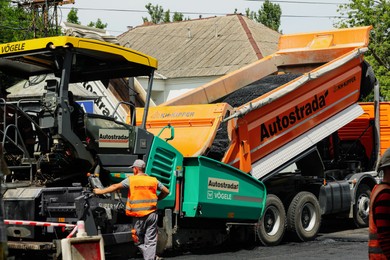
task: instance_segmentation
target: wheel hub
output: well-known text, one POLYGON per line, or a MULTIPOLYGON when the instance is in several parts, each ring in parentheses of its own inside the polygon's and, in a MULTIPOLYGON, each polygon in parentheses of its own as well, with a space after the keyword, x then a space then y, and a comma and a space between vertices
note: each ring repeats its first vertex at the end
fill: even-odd
POLYGON ((363 218, 367 218, 369 214, 369 207, 370 199, 366 196, 361 196, 358 201, 358 214, 363 218))
POLYGON ((307 231, 311 231, 314 228, 316 220, 316 214, 314 208, 314 206, 310 204, 306 204, 303 208, 302 211, 301 220, 303 228, 307 231))
POLYGON ((272 236, 276 234, 280 226, 280 217, 276 208, 272 207, 270 207, 266 212, 264 218, 264 226, 266 231, 268 235, 272 236))

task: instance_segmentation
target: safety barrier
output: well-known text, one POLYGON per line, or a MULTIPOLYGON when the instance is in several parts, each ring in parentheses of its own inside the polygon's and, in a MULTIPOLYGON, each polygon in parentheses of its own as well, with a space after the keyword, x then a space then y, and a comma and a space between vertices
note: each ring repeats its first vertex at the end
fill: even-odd
POLYGON ((52 222, 47 222, 31 221, 15 220, 11 220, 5 219, 4 222, 4 224, 9 225, 16 225, 35 226, 53 227, 72 228, 73 228, 72 232, 66 237, 69 238, 73 236, 77 230, 78 229, 77 225, 73 224, 58 223, 52 222))
POLYGON ((73 224, 58 223, 48 222, 30 221, 14 220, 8 220, 4 220, 5 225, 15 225, 38 226, 51 227, 74 228, 66 238, 61 240, 61 244, 62 260, 105 260, 104 244, 102 236, 88 236, 85 230, 85 225, 84 221, 78 221, 77 225, 73 224), (77 232, 76 237, 73 238, 73 235, 77 232))

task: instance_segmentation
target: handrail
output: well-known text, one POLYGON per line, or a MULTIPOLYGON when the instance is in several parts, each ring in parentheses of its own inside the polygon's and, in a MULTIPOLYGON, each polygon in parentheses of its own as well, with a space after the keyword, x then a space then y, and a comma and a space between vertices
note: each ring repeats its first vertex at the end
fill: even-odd
MULTIPOLYGON (((14 144, 16 148, 23 152, 25 156, 27 155, 28 162, 30 167, 30 183, 32 183, 32 159, 29 154, 26 147, 22 137, 20 133, 18 128, 13 124, 9 124, 6 128, 3 135, 2 143, 2 147, 3 151, 6 151, 4 144, 6 139, 14 144), (10 128, 15 128, 15 132, 20 139, 20 143, 23 149, 21 149, 19 145, 10 138, 9 137, 7 134, 10 128)), ((8 166, 9 168, 13 166, 8 166)))

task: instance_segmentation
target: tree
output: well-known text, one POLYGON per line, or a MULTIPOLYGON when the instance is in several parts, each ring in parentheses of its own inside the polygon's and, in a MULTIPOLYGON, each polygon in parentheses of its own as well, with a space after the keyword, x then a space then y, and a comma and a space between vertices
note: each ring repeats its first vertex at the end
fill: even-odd
POLYGON ((81 22, 79 20, 78 16, 77 12, 78 14, 78 9, 72 7, 68 14, 67 18, 67 22, 75 24, 79 24, 80 26, 81 22))
MULTIPOLYGON (((173 17, 173 21, 182 21, 184 20, 184 16, 183 13, 178 12, 174 12, 173 17)), ((189 18, 185 19, 188 20, 189 20, 189 18)))
POLYGON ((164 12, 164 16, 163 21, 165 23, 169 23, 170 21, 170 11, 168 8, 168 10, 164 12))
MULTIPOLYGON (((33 31, 29 25, 30 23, 29 14, 25 12, 22 8, 10 4, 10 1, 4 0, 0 0, 0 43, 4 43, 23 40, 33 38, 33 31)), ((19 80, 0 72, 0 87, 7 87, 11 86, 19 80)))
MULTIPOLYGON (((281 15, 282 13, 280 5, 271 3, 269 0, 265 0, 265 1, 262 6, 257 12, 257 13, 253 11, 250 11, 250 9, 246 9, 246 16, 251 19, 256 21, 276 31, 279 31, 279 28, 281 24, 281 15)), ((237 11, 237 9, 235 9, 235 14, 237 11)))
POLYGON ((103 23, 99 17, 96 22, 97 23, 91 22, 87 25, 90 27, 94 27, 100 29, 105 29, 107 27, 107 23, 103 24, 103 23))
MULTIPOLYGON (((68 14, 67 18, 67 22, 80 25, 82 23, 79 21, 78 14, 78 9, 72 7, 68 14)), ((96 22, 89 22, 88 27, 92 27, 100 29, 104 29, 107 27, 107 23, 104 24, 99 17, 96 22)))
MULTIPOLYGON (((173 22, 182 21, 184 20, 184 15, 182 13, 178 12, 174 12, 174 14, 172 16, 172 20, 173 22)), ((163 23, 167 23, 171 22, 170 15, 170 11, 168 8, 168 10, 164 12, 163 16, 164 16, 162 20, 163 23)), ((144 21, 145 23, 145 20, 144 21)))
POLYGON ((24 9, 18 7, 10 4, 10 1, 4 0, 0 0, 0 43, 4 43, 9 42, 21 40, 33 38, 33 34, 32 29, 30 26, 30 21, 29 14, 24 11, 24 9))
POLYGON ((151 3, 149 3, 144 7, 148 10, 148 14, 149 14, 151 18, 150 22, 146 17, 143 17, 143 21, 145 22, 149 22, 156 24, 158 24, 162 22, 163 20, 163 15, 164 11, 162 7, 158 5, 153 6, 151 3))
MULTIPOLYGON (((148 11, 149 16, 150 14, 151 20, 150 20, 146 17, 142 17, 144 23, 146 22, 150 22, 156 24, 165 23, 171 22, 170 15, 170 10, 164 11, 163 7, 158 5, 153 6, 150 2, 145 7, 148 11)), ((175 12, 172 17, 172 22, 178 21, 182 21, 184 17, 182 13, 176 12, 175 12)))
POLYGON ((366 55, 366 59, 370 62, 379 81, 381 88, 381 94, 386 100, 390 100, 390 30, 389 32, 390 24, 390 2, 387 0, 351 0, 349 3, 340 5, 338 11, 340 13, 340 17, 347 17, 345 18, 339 18, 338 22, 336 22, 335 26, 340 28, 351 27, 366 26, 373 25, 370 36, 370 42, 368 47, 369 51, 366 55))

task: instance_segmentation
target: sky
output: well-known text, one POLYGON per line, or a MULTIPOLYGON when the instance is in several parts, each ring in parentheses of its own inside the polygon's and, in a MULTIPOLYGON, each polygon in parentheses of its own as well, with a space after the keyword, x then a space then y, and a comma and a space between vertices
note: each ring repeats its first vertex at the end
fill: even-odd
MULTIPOLYGON (((129 26, 135 27, 143 23, 142 17, 150 18, 145 7, 149 3, 163 7, 164 11, 170 10, 171 15, 175 12, 179 12, 183 13, 185 18, 196 19, 200 14, 203 18, 231 14, 237 9, 237 12, 245 14, 245 10, 248 8, 252 11, 256 11, 262 8, 263 1, 249 0, 197 0, 193 1, 183 0, 126 0, 75 0, 74 4, 63 5, 58 12, 62 17, 62 21, 66 21, 67 15, 72 7, 78 10, 78 16, 81 24, 86 25, 90 22, 96 22, 98 18, 108 25, 106 29, 111 35, 118 35, 128 30, 129 26)), ((341 15, 337 11, 339 4, 345 3, 349 0, 275 0, 270 3, 279 4, 282 10, 281 25, 280 29, 283 34, 292 34, 296 33, 329 30, 334 29, 335 16, 341 15)))

